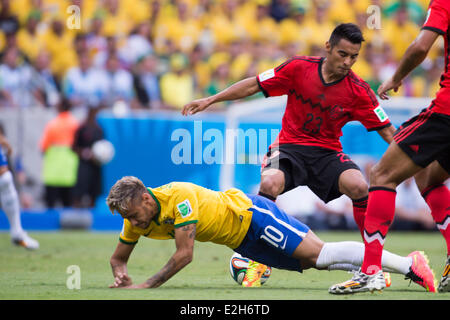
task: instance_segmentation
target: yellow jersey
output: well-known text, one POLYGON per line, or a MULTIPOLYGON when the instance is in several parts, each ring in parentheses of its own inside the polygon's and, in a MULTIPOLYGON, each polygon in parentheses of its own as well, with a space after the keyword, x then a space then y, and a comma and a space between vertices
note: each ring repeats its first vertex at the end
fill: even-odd
POLYGON ((173 239, 175 235, 175 229, 191 223, 196 223, 196 233, 195 240, 226 245, 232 249, 238 247, 244 238, 251 224, 252 212, 248 209, 252 207, 252 202, 242 191, 233 188, 223 192, 214 191, 191 183, 183 182, 173 182, 157 188, 147 188, 149 192, 157 204, 159 211, 148 227, 144 229, 133 226, 128 219, 124 219, 122 231, 119 238, 121 242, 128 244, 135 244, 141 236, 154 239, 173 239))

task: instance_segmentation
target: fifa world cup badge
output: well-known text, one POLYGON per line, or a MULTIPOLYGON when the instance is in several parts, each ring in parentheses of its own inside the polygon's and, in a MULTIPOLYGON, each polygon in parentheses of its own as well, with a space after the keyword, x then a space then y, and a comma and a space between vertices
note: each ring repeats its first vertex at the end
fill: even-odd
POLYGON ((184 218, 190 215, 192 212, 193 211, 190 203, 188 199, 187 199, 182 202, 178 204, 177 205, 178 210, 183 218, 184 218))

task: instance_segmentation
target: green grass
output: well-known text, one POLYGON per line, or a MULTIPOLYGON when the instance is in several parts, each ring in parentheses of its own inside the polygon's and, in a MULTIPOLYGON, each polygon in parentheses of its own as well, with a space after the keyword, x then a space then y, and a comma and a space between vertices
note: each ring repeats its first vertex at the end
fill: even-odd
MULTIPOLYGON (((147 299, 170 300, 343 300, 421 300, 450 299, 450 293, 440 294, 426 293, 422 287, 403 279, 402 275, 392 274, 393 285, 381 293, 338 296, 327 294, 329 285, 350 279, 351 274, 343 271, 325 271, 307 270, 303 274, 275 269, 267 283, 261 288, 243 289, 234 282, 229 275, 228 264, 232 251, 226 247, 208 243, 196 243, 193 262, 167 282, 160 288, 149 290, 125 290, 107 288, 112 281, 109 258, 118 241, 118 233, 66 232, 29 233, 40 242, 41 248, 37 251, 28 251, 12 245, 8 233, 0 233, 0 299, 25 300, 48 300, 52 299, 63 300, 112 300, 147 299), (81 271, 81 290, 69 290, 65 284, 70 275, 65 271, 69 265, 78 265, 81 271)), ((439 280, 445 258, 444 242, 439 232, 421 233, 399 233, 391 232, 386 242, 385 248, 400 255, 406 255, 414 250, 424 250, 430 259, 430 263, 439 280)), ((175 250, 174 241, 164 241, 141 239, 131 257, 129 263, 129 273, 135 283, 141 283, 158 271, 168 260, 175 250)), ((317 233, 324 241, 359 240, 359 234, 355 232, 317 233)))

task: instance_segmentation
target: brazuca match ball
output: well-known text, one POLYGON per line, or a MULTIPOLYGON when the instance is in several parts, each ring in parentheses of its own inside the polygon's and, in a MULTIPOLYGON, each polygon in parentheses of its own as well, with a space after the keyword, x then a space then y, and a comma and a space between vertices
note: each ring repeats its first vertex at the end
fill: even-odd
POLYGON ((92 148, 93 156, 99 163, 103 165, 109 163, 113 158, 115 154, 115 149, 113 145, 110 141, 103 139, 98 141, 97 141, 93 144, 92 148))
MULTIPOLYGON (((231 258, 230 261, 230 273, 232 278, 240 285, 241 285, 245 275, 249 262, 250 259, 243 257, 239 254, 238 253, 234 253, 231 258)), ((261 284, 263 284, 267 281, 270 276, 272 272, 272 268, 268 266, 262 277, 261 278, 261 284)))

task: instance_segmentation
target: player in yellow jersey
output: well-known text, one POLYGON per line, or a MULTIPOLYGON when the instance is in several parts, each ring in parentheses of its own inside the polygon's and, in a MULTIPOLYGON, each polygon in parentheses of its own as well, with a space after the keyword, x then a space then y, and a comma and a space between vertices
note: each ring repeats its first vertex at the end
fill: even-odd
MULTIPOLYGON (((148 188, 136 177, 127 176, 117 181, 111 189, 106 201, 111 213, 117 211, 124 220, 123 227, 118 244, 110 260, 114 278, 111 288, 154 288, 160 286, 193 260, 194 241, 208 241, 227 246, 236 252, 261 264, 277 268, 301 272, 306 269, 313 268, 324 270, 357 270, 363 261, 364 244, 352 241, 325 243, 321 240, 304 224, 279 209, 274 202, 258 195, 248 195, 234 188, 221 192, 213 191, 191 183, 181 182, 173 182, 157 188, 148 188), (175 252, 164 267, 142 284, 133 284, 127 272, 127 262, 136 244, 141 236, 154 239, 174 239, 176 246, 175 252)), ((412 273, 413 257, 401 257, 384 250, 383 257, 383 270, 403 274, 414 281, 417 277, 412 273)), ((430 268, 424 261, 424 268, 430 268)))

